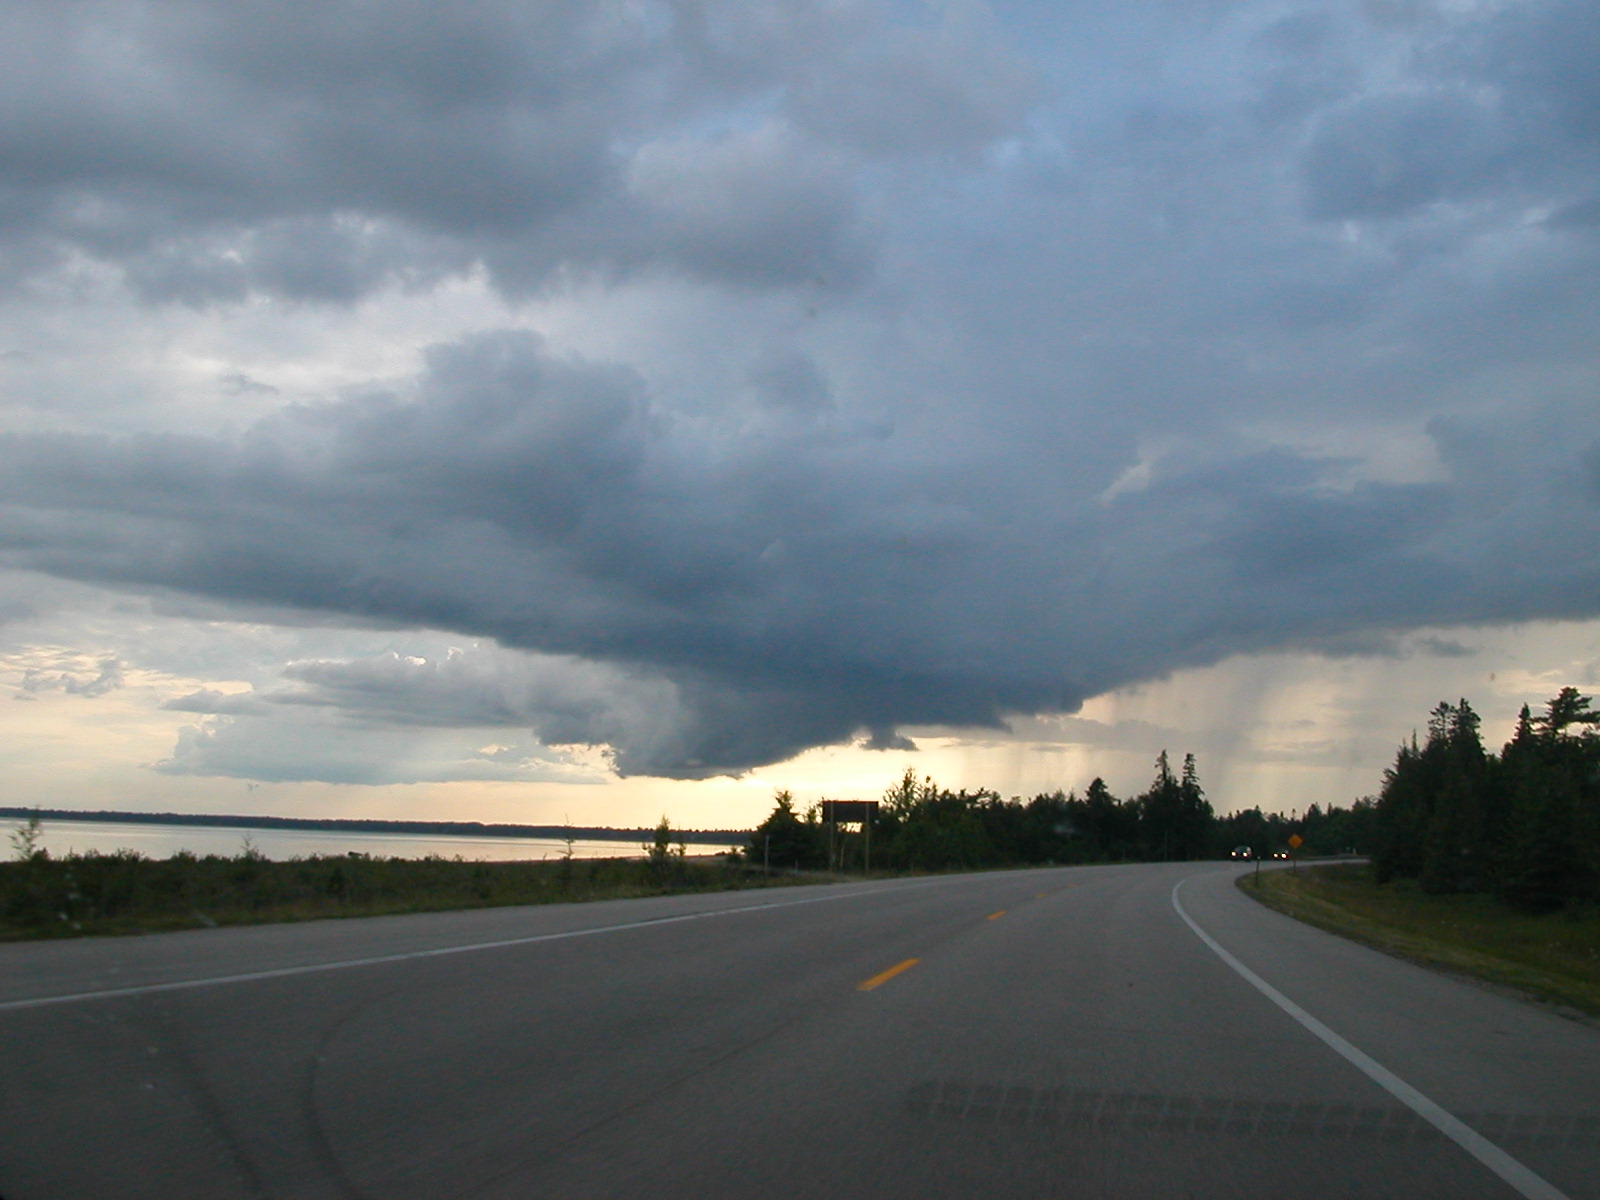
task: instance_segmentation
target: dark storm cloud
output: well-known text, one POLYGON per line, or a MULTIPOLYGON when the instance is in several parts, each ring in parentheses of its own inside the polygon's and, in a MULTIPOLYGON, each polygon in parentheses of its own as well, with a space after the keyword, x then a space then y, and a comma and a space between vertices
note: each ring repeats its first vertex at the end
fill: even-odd
POLYGON ((1412 72, 1382 88, 1349 91, 1317 114, 1301 164, 1310 214, 1329 219, 1396 217, 1427 205, 1485 199, 1498 204, 1560 200, 1596 185, 1595 152, 1600 146, 1600 10, 1582 0, 1510 4, 1491 17, 1416 47, 1412 72))
POLYGON ((510 288, 536 287, 557 267, 631 270, 657 265, 750 285, 850 276, 864 252, 851 177, 864 149, 878 155, 972 150, 1008 130, 1032 93, 1018 63, 970 19, 901 29, 870 6, 791 0, 587 0, 432 5, 408 0, 223 4, 189 0, 7 5, 0 26, 0 253, 13 276, 37 272, 76 253, 117 266, 148 296, 196 304, 257 293, 346 301, 388 281, 416 287, 482 262, 510 288))
MULTIPOLYGON (((744 768, 869 730, 873 745, 891 745, 896 724, 996 724, 1009 712, 1063 710, 1108 687, 1237 652, 1289 644, 1337 648, 1353 631, 1447 621, 1592 614, 1600 592, 1600 507, 1581 495, 1588 464, 1556 428, 1524 445, 1492 422, 1441 436, 1451 483, 1328 487, 1329 463, 1304 456, 1196 450, 1153 469, 1146 484, 1104 502, 1079 480, 1046 481, 952 452, 935 470, 919 446, 839 428, 827 411, 787 424, 712 427, 659 410, 629 372, 554 357, 530 334, 495 334, 433 350, 426 373, 403 395, 376 394, 277 414, 236 441, 11 437, 3 443, 6 555, 14 564, 123 584, 162 586, 263 603, 297 605, 490 635, 510 646, 593 660, 566 666, 484 670, 474 660, 301 663, 287 673, 298 689, 262 698, 267 704, 329 706, 375 723, 533 726, 545 742, 609 744, 622 771, 688 776, 744 768), (1509 450, 1495 471, 1476 471, 1475 448, 1492 443, 1509 450)), ((176 703, 186 710, 247 715, 237 698, 197 695, 176 703)))
MULTIPOLYGON (((1279 648, 1393 654, 1398 633, 1426 626, 1600 615, 1599 239, 1586 214, 1600 190, 1596 136, 1592 4, 1526 3, 1495 12, 1413 5, 1088 6, 1067 21, 956 4, 921 20, 800 4, 312 6, 289 22, 249 5, 12 6, 13 45, 51 43, 60 69, 17 82, 0 146, 11 166, 0 212, 19 271, 69 251, 118 266, 147 293, 200 303, 257 292, 349 299, 388 279, 417 288, 478 262, 511 291, 574 270, 638 271, 656 308, 698 316, 647 330, 632 362, 583 361, 522 332, 484 332, 432 346, 417 377, 279 410, 233 437, 11 433, 0 444, 0 554, 14 567, 276 611, 492 637, 526 659, 318 661, 247 701, 199 693, 175 703, 208 716, 181 762, 257 761, 272 713, 327 714, 372 728, 525 726, 547 743, 608 745, 621 771, 691 776, 741 769, 854 737, 892 748, 908 725, 1000 726, 1009 715, 1069 711, 1088 695, 1234 655, 1279 648), (1006 47, 1008 20, 1028 23, 1032 72, 1006 47), (670 366, 651 358, 650 337, 672 342, 670 366)), ((578 299, 563 321, 629 321, 578 299)))
POLYGON ((1397 216, 1426 204, 1467 197, 1492 184, 1509 150, 1505 138, 1495 127, 1494 115, 1466 91, 1374 96, 1327 115, 1318 127, 1303 164, 1313 216, 1338 219, 1397 216))
POLYGON ((1416 640, 1415 644, 1418 649, 1430 655, 1443 658, 1469 658, 1478 653, 1475 649, 1456 640, 1434 637, 1423 637, 1416 640))
POLYGON ((1553 117, 1554 132, 1591 145, 1600 141, 1600 10, 1583 0, 1556 0, 1550 3, 1508 5, 1489 26, 1481 44, 1483 75, 1500 85, 1516 108, 1532 119, 1553 117))

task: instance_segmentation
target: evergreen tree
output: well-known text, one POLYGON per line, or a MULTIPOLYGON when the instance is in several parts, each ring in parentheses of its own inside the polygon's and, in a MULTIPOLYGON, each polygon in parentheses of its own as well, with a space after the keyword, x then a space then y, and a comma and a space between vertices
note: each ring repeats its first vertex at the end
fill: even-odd
POLYGON ((1477 890, 1485 885, 1490 852, 1487 839, 1488 761, 1479 735, 1480 719, 1464 697, 1455 707, 1443 703, 1434 711, 1439 723, 1430 723, 1430 742, 1425 754, 1431 756, 1435 794, 1424 839, 1420 878, 1423 889, 1436 894, 1477 890))
POLYGON ((1163 749, 1156 760, 1156 775, 1148 789, 1139 799, 1141 833, 1146 859, 1168 861, 1190 857, 1192 852, 1189 842, 1191 823, 1186 809, 1187 799, 1182 782, 1172 773, 1167 752, 1163 749))
POLYGON ((1530 910, 1549 910, 1569 903, 1600 900, 1600 875, 1595 862, 1600 849, 1600 737, 1595 731, 1600 715, 1591 711, 1589 699, 1568 686, 1552 699, 1542 715, 1530 719, 1525 707, 1515 735, 1502 754, 1506 791, 1507 850, 1496 880, 1502 896, 1530 910))
POLYGON ((787 790, 778 790, 774 795, 775 804, 772 813, 751 835, 749 853, 754 862, 769 862, 772 866, 790 869, 819 869, 827 865, 826 834, 818 822, 804 820, 795 812, 793 795, 787 790))
POLYGON ((1438 705, 1430 715, 1426 745, 1403 744, 1386 776, 1375 810, 1374 866, 1378 881, 1415 876, 1429 892, 1490 891, 1535 911, 1600 900, 1600 714, 1574 687, 1563 688, 1537 717, 1524 704, 1512 737, 1498 757, 1484 751, 1478 717, 1466 700, 1438 705))
POLYGON ((1199 782, 1196 761, 1193 753, 1186 753, 1179 783, 1179 806, 1177 830, 1180 857, 1187 859, 1202 858, 1212 849, 1210 845, 1213 820, 1213 811, 1199 782))
POLYGON ((1422 848, 1432 813, 1433 795, 1423 755, 1413 734, 1410 744, 1401 744, 1393 765, 1385 771, 1383 785, 1378 798, 1377 842, 1373 857, 1375 878, 1382 883, 1394 878, 1414 877, 1421 872, 1422 848))
POLYGON ((1121 861, 1139 857, 1141 853, 1139 841, 1139 813, 1136 803, 1123 803, 1109 789, 1102 778, 1096 777, 1090 784, 1076 811, 1075 820, 1092 847, 1093 856, 1102 860, 1121 861))
POLYGON ((1580 695, 1575 687, 1565 687, 1548 703, 1546 712, 1533 723, 1539 736, 1550 742, 1560 741, 1573 724, 1582 727, 1579 736, 1600 722, 1600 714, 1590 710, 1590 698, 1580 695))

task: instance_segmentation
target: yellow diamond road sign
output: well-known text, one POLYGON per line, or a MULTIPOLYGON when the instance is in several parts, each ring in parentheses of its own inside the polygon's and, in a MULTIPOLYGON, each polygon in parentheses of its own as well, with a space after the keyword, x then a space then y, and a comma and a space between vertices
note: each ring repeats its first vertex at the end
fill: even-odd
POLYGON ((1303 839, 1297 834, 1292 834, 1287 840, 1290 847, 1297 850, 1303 843, 1303 839))

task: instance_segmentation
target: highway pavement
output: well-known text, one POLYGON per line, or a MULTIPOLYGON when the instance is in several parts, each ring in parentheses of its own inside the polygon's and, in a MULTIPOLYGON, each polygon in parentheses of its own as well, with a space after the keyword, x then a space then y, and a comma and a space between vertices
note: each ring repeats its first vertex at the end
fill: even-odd
POLYGON ((443 1198, 999 1197, 1506 1198, 1600 1200, 1600 1027, 1346 942, 1261 908, 1234 888, 1237 866, 1195 863, 1025 870, 817 887, 0 946, 0 1196, 7 1200, 209 1197, 401 1200, 443 1198))

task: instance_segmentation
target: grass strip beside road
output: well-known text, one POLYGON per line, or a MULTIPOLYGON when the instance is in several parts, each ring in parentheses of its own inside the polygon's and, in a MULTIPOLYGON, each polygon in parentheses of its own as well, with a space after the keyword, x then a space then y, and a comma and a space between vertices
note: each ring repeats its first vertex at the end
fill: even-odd
POLYGON ((1351 864, 1241 874, 1237 882, 1243 892, 1285 914, 1408 960, 1487 981, 1592 1016, 1600 1016, 1600 911, 1593 908, 1536 915, 1521 912, 1487 895, 1426 895, 1411 880, 1376 884, 1368 866, 1351 864))
POLYGON ((248 854, 233 857, 180 855, 158 861, 131 854, 90 854, 0 863, 0 940, 127 934, 202 927, 643 897, 833 881, 834 876, 777 874, 769 877, 723 860, 570 859, 498 862, 332 856, 276 862, 248 854))

